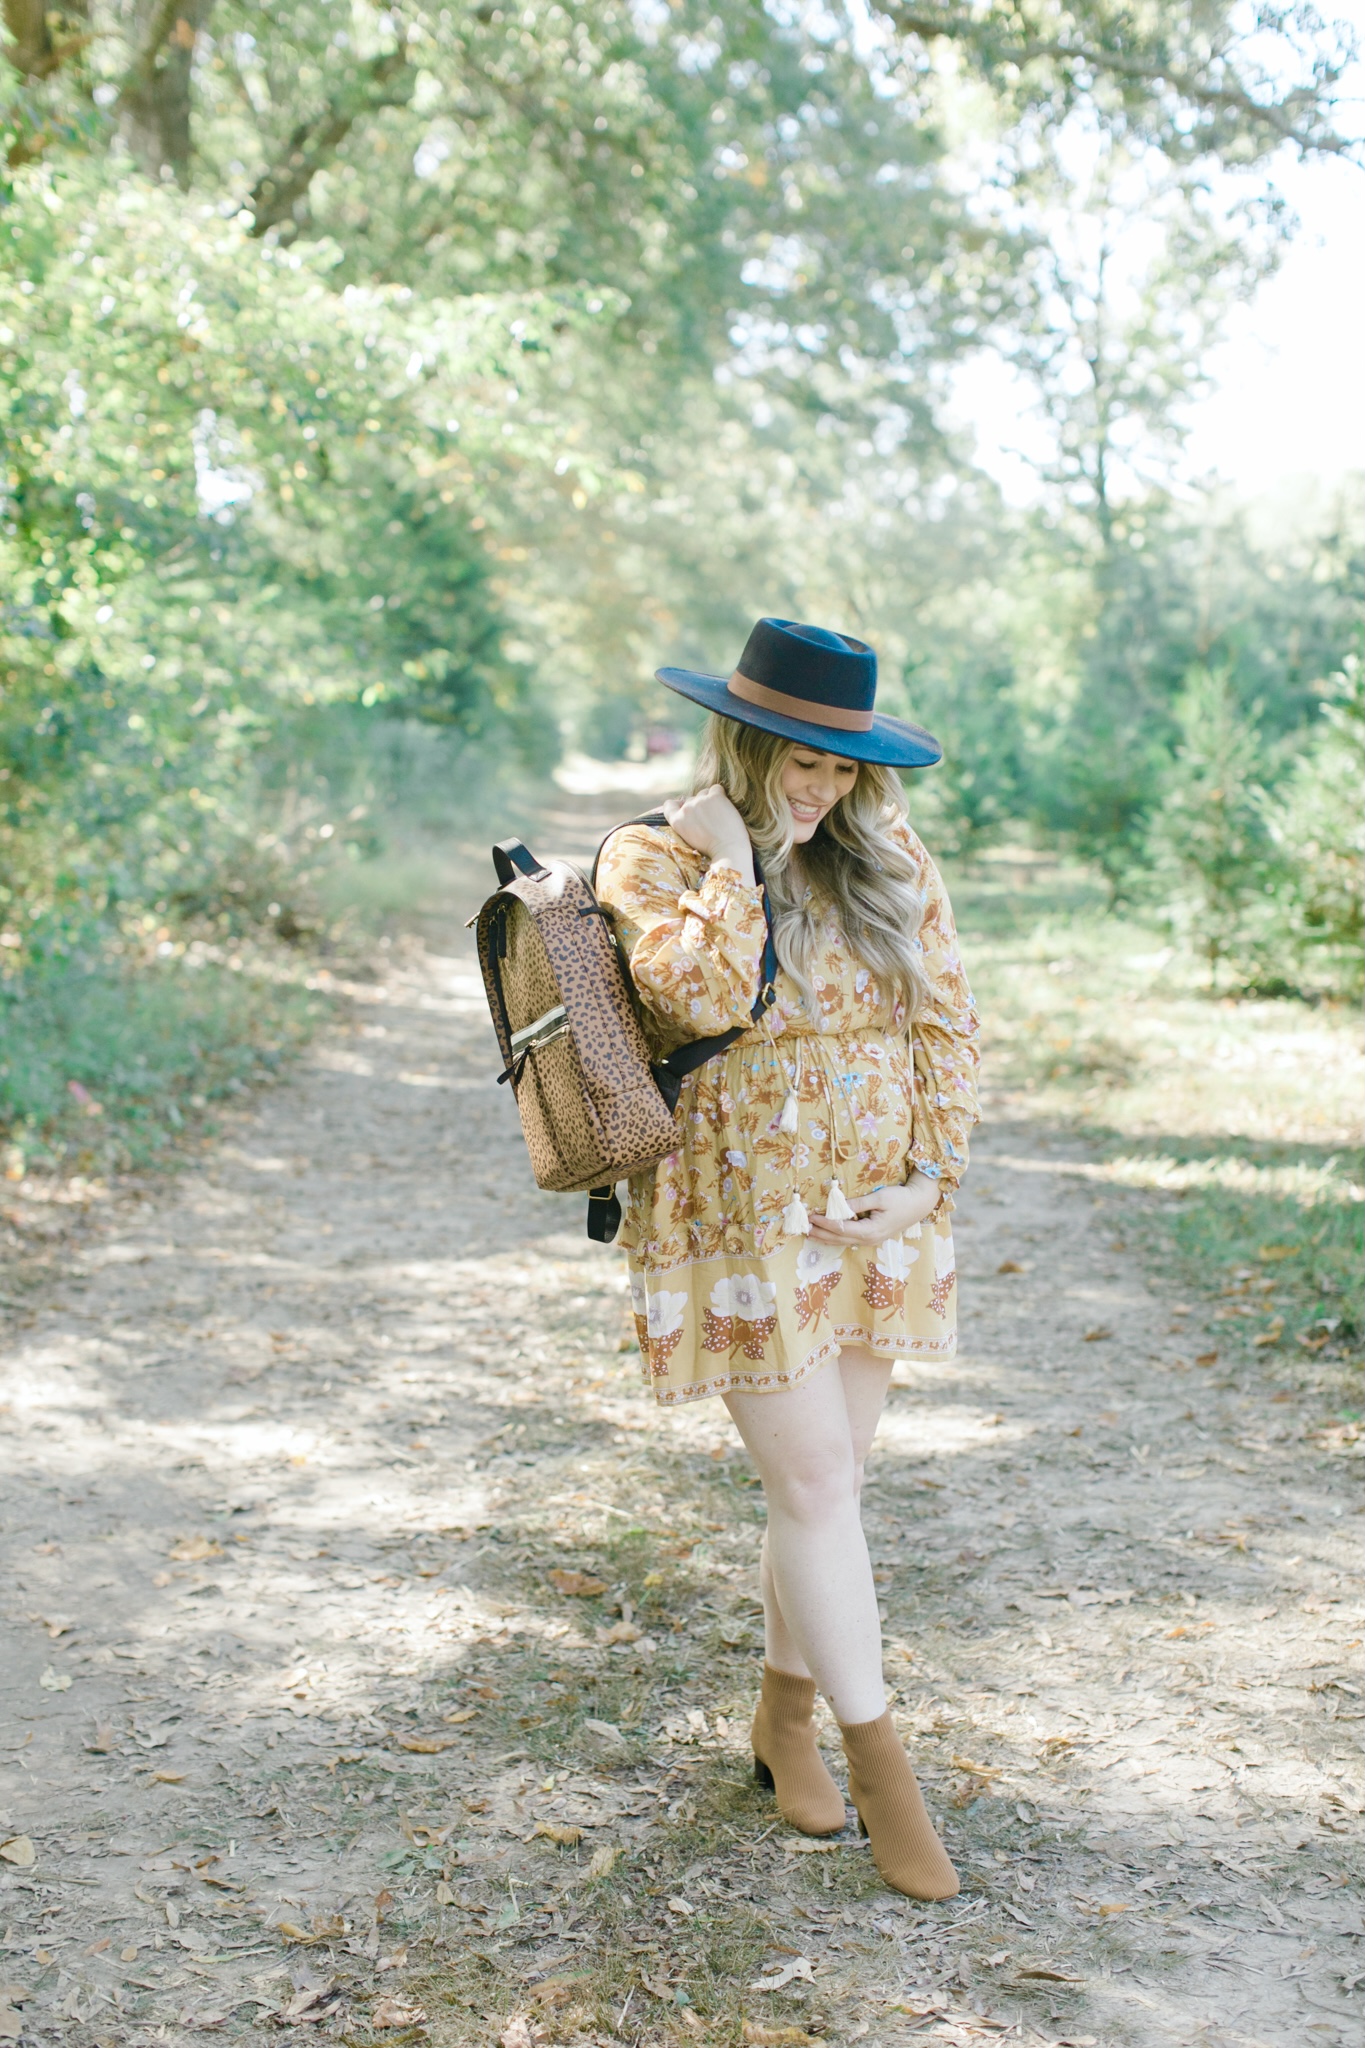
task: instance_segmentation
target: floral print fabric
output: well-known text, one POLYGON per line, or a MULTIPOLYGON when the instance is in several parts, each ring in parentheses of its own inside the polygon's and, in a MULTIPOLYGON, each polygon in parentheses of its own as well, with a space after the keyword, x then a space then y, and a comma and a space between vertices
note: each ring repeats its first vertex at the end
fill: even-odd
MULTIPOLYGON (((959 959, 950 906, 936 867, 908 825, 895 828, 920 871, 925 910, 919 935, 933 997, 913 1026, 849 948, 831 913, 811 976, 818 1016, 808 1014, 794 981, 779 971, 774 1003, 757 1027, 685 1080, 679 1102, 680 1148, 631 1183, 622 1234, 646 1379, 661 1402, 673 1403, 734 1390, 775 1391, 798 1383, 849 1344, 890 1357, 952 1355, 956 1342, 955 1268, 949 1215, 976 1114, 976 1013, 959 959), (835 1181, 847 1200, 906 1181, 917 1163, 941 1179, 946 1195, 931 1221, 877 1247, 824 1245, 803 1233, 803 1213, 825 1213, 835 1181)), ((757 995, 764 939, 762 899, 728 863, 711 863, 668 828, 631 826, 610 838, 598 868, 598 895, 611 910, 658 1052, 747 1023, 757 995)))

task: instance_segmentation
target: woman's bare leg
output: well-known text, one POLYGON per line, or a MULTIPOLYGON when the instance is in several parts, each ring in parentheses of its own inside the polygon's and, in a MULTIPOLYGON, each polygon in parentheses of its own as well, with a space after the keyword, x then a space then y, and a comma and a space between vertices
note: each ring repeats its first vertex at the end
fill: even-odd
POLYGON ((777 1669, 814 1677, 841 1723, 873 1720, 885 1710, 878 1610, 858 1504, 863 1468, 884 1400, 891 1365, 860 1347, 848 1347, 836 1366, 826 1366, 802 1385, 779 1394, 726 1396, 727 1406, 762 1478, 769 1512, 761 1565, 768 1662, 777 1669))

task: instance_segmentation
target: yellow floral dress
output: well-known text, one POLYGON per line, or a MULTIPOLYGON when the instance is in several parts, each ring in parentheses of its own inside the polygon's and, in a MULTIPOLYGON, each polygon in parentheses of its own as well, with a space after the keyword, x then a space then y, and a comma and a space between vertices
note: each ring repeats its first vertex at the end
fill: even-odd
MULTIPOLYGON (((646 1381, 663 1404, 732 1391, 775 1391, 798 1384, 847 1345, 862 1345, 885 1357, 950 1356, 956 1347, 955 1263, 949 1214, 976 1116, 977 1017, 960 961, 949 901, 936 867, 914 833, 903 823, 895 832, 919 868, 925 908, 919 937, 934 993, 913 1027, 849 949, 831 913, 811 979, 820 1015, 810 1017, 790 976, 779 971, 774 1005, 744 1037, 684 1080, 678 1106, 680 1146, 656 1167, 632 1179, 622 1232, 646 1381), (848 1200, 907 1180, 915 1165, 942 1181, 945 1196, 930 1221, 876 1247, 827 1245, 803 1233, 801 1210, 825 1214, 834 1181, 848 1200)), ((760 894, 729 863, 708 861, 670 829, 632 825, 610 838, 599 865, 597 892, 613 916, 659 1057, 689 1039, 719 1034, 748 1021, 758 990, 765 931, 760 894)))

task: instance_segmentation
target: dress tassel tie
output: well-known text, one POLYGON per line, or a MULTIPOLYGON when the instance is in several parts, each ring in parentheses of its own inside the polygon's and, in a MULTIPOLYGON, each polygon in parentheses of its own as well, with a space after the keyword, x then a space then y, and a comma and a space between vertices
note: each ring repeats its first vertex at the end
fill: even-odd
POLYGON ((841 1222, 854 1219, 855 1213, 844 1195, 837 1178, 831 1184, 826 1203, 826 1215, 829 1220, 841 1222))
POLYGON ((782 1213, 782 1225, 786 1234, 806 1236, 810 1235, 810 1221, 808 1212, 799 1194, 794 1196, 782 1213))
POLYGON ((799 1127, 799 1118, 797 1098, 794 1092, 789 1092, 786 1096, 777 1127, 780 1132, 786 1134, 795 1134, 799 1127))

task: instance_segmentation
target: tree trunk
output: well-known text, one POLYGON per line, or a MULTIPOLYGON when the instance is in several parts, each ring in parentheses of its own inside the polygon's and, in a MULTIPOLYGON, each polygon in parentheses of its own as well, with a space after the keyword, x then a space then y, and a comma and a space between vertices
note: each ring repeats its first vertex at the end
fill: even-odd
POLYGON ((12 66, 24 77, 45 78, 58 63, 49 30, 44 0, 4 0, 3 17, 7 38, 5 53, 12 66))
POLYGON ((160 177, 168 169, 182 188, 188 186, 192 147, 191 73, 196 37, 211 11, 213 0, 139 0, 134 56, 119 96, 122 135, 139 165, 150 177, 160 177))

